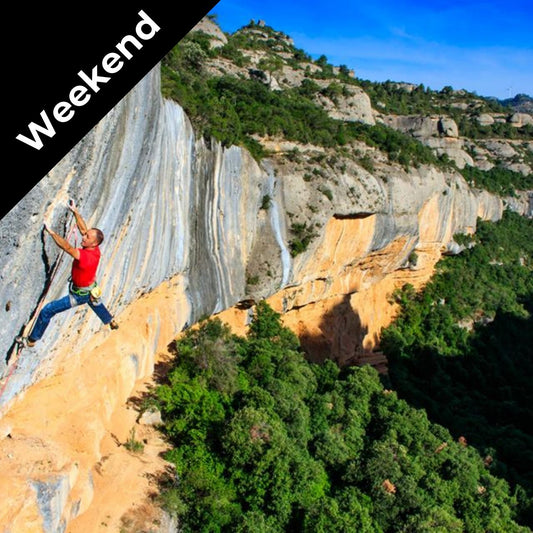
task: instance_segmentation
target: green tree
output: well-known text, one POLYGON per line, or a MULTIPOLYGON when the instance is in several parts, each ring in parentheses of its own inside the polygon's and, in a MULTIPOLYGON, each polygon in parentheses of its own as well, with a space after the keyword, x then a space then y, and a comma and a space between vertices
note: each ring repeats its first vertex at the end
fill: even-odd
POLYGON ((269 88, 272 84, 272 79, 274 74, 282 70, 283 66, 283 60, 278 56, 269 56, 260 60, 258 64, 258 68, 267 71, 269 74, 269 88))
MULTIPOLYGON (((520 520, 532 525, 533 458, 528 451, 533 445, 531 401, 533 394, 528 377, 533 369, 530 347, 533 343, 531 323, 533 308, 533 226, 532 221, 507 211, 499 223, 479 222, 474 246, 458 256, 445 258, 437 267, 437 274, 418 295, 409 286, 395 296, 402 309, 397 320, 382 332, 382 347, 388 356, 390 383, 401 395, 418 407, 425 408, 432 419, 449 428, 456 438, 464 434, 488 459, 491 472, 506 478, 521 497, 518 502, 520 520), (458 326, 459 321, 471 327, 458 326)), ((464 463, 448 462, 443 473, 466 484, 468 479, 460 479, 465 471, 464 463)))

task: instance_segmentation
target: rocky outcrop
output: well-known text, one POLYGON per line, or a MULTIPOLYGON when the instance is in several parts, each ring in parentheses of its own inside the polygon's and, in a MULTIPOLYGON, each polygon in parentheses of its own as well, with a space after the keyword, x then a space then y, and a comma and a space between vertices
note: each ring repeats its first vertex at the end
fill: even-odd
POLYGON ((409 116, 401 116, 390 115, 388 116, 379 116, 379 120, 390 127, 408 134, 419 140, 420 142, 433 149, 437 156, 446 155, 461 169, 468 165, 473 166, 475 163, 472 157, 465 149, 466 147, 465 140, 459 136, 459 131, 456 123, 453 119, 443 116, 421 116, 417 115, 409 116))
POLYGON ((379 117, 383 123, 393 128, 409 134, 416 138, 423 139, 436 136, 441 136, 457 138, 459 134, 457 125, 453 119, 443 116, 398 115, 384 115, 379 117))
POLYGON ((481 113, 476 119, 480 126, 488 126, 493 125, 495 121, 492 115, 487 113, 481 113))
MULTIPOLYGON (((196 138, 187 118, 178 104, 160 98, 159 69, 155 69, 1 221, 1 352, 6 353, 39 303, 51 268, 58 257, 58 249, 41 232, 43 220, 67 234, 72 224, 65 207, 68 197, 76 199, 89 224, 99 226, 106 235, 99 278, 106 302, 122 326, 118 331, 108 331, 86 307, 69 311, 54 320, 41 343, 21 355, 15 367, 2 363, 0 452, 9 496, 0 510, 0 524, 10 524, 10 531, 62 531, 87 511, 95 497, 96 475, 106 456, 105 448, 119 423, 117 413, 139 381, 153 374, 158 355, 183 328, 204 316, 224 313, 240 302, 267 297, 299 335, 314 359, 329 354, 343 363, 375 348, 380 329, 395 313, 385 297, 402 282, 424 283, 456 232, 474 232, 477 217, 497 219, 503 211, 503 200, 469 189, 460 175, 423 167, 406 172, 369 147, 353 145, 359 157, 372 154, 374 169, 370 173, 353 156, 316 169, 317 147, 302 149, 300 162, 274 156, 260 165, 244 150, 196 138), (296 229, 310 231, 308 246, 297 255, 290 252, 296 229)), ((69 261, 62 261, 46 300, 65 294, 69 261)), ((242 327, 249 316, 231 312, 242 327)))
POLYGON ((204 17, 199 21, 195 27, 195 30, 203 33, 209 36, 210 40, 210 48, 217 48, 223 46, 227 43, 227 37, 218 25, 213 22, 209 17, 204 17))
MULTIPOLYGON (((339 90, 345 93, 343 96, 338 98, 333 97, 329 97, 323 94, 318 94, 316 99, 318 104, 328 112, 328 115, 335 119, 350 122, 362 122, 366 124, 375 124, 375 120, 370 99, 366 93, 361 89, 357 87, 344 84, 338 84, 339 90)), ((326 82, 317 81, 317 84, 325 89, 330 85, 326 82)))
POLYGON ((447 137, 458 137, 459 134, 457 125, 454 120, 448 117, 440 117, 438 124, 438 129, 439 133, 447 137))
POLYGON ((526 113, 514 113, 509 119, 509 123, 513 126, 517 127, 521 127, 527 125, 533 125, 533 115, 526 113))
MULTIPOLYGON (((437 156, 445 155, 456 164, 459 169, 463 169, 466 165, 488 170, 495 166, 496 162, 505 168, 527 175, 533 172, 527 150, 531 150, 529 141, 518 141, 507 139, 468 139, 462 135, 455 121, 449 117, 443 116, 397 115, 384 115, 376 113, 376 121, 381 122, 392 128, 412 136, 433 150, 437 156)), ((513 126, 519 128, 533 123, 533 117, 526 113, 515 113, 509 117, 496 114, 482 113, 472 119, 481 126, 490 126, 497 122, 507 122, 513 126)))

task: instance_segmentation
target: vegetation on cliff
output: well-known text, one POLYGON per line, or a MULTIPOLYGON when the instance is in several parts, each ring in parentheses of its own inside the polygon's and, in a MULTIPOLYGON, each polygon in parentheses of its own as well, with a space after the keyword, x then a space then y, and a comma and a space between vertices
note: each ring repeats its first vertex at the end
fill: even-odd
POLYGON ((489 170, 483 171, 475 167, 467 166, 460 171, 468 183, 477 188, 486 190, 492 193, 502 196, 514 196, 516 191, 533 190, 533 174, 524 175, 501 167, 494 167, 489 170))
MULTIPOLYGON (((505 120, 511 115, 510 108, 493 99, 481 97, 463 90, 455 91, 449 86, 437 92, 421 86, 389 81, 381 83, 358 79, 345 66, 333 67, 324 55, 314 60, 302 50, 295 48, 288 36, 269 27, 252 22, 228 37, 225 45, 213 47, 210 35, 200 31, 190 32, 162 61, 162 95, 180 102, 199 134, 216 139, 225 145, 240 145, 246 148, 259 160, 267 154, 261 140, 267 137, 281 138, 304 145, 308 144, 335 149, 341 148, 354 140, 361 141, 385 154, 391 162, 397 162, 405 168, 427 164, 447 169, 455 163, 445 154, 438 154, 419 139, 379 123, 374 124, 334 118, 320 102, 326 100, 336 106, 352 96, 354 91, 363 89, 377 112, 391 115, 444 116, 454 119, 463 138, 480 140, 503 139, 524 142, 524 146, 515 145, 517 161, 525 160, 531 166, 532 157, 526 143, 533 137, 533 126, 527 123, 518 127, 505 120), (490 125, 479 121, 482 113, 500 117, 490 125)), ((531 185, 531 175, 525 176, 498 160, 488 174, 474 167, 475 176, 465 170, 465 177, 494 193, 494 174, 505 174, 505 191, 523 190, 531 185)))
MULTIPOLYGON (((361 123, 347 122, 331 118, 325 109, 316 103, 316 96, 320 94, 336 99, 345 89, 334 80, 354 81, 341 68, 338 75, 323 57, 317 61, 318 70, 307 74, 299 86, 272 91, 269 82, 269 77, 284 65, 277 55, 260 63, 264 70, 255 70, 256 74, 246 78, 225 74, 217 75, 207 72, 204 66, 209 57, 218 56, 226 57, 239 64, 245 64, 249 61, 242 51, 259 48, 279 51, 280 39, 264 40, 253 39, 253 35, 242 32, 230 37, 228 43, 220 49, 211 49, 206 35, 200 32, 193 32, 178 44, 165 58, 162 64, 163 94, 179 102, 184 108, 199 133, 217 139, 225 145, 235 144, 245 146, 257 159, 266 155, 256 137, 277 136, 304 144, 308 143, 326 147, 339 147, 355 139, 360 140, 385 152, 392 161, 397 161, 404 166, 427 163, 440 164, 439 160, 430 149, 411 137, 380 124, 373 126, 361 123), (332 81, 325 89, 312 80, 326 78, 332 81)), ((291 54, 291 63, 296 64, 302 60, 311 61, 304 53, 284 43, 283 51, 291 54)), ((262 31, 275 33, 271 29, 262 27, 262 31)))
POLYGON ((475 448, 452 436, 447 429, 430 421, 423 410, 414 408, 382 385, 376 371, 367 366, 341 369, 329 360, 320 365, 307 362, 293 333, 282 326, 278 315, 264 302, 259 304, 247 338, 236 336, 216 318, 205 321, 176 342, 177 355, 167 383, 160 385, 155 395, 164 420, 164 430, 174 447, 166 457, 176 465, 175 477, 167 479, 161 495, 167 509, 177 514, 184 531, 359 531, 363 532, 452 531, 527 531, 514 521, 517 499, 506 482, 492 475, 489 467, 475 448))
MULTIPOLYGON (((190 59, 191 48, 186 41, 177 45, 164 61, 163 68, 165 75, 164 94, 179 101, 191 118, 197 130, 207 137, 212 137, 229 146, 234 144, 246 147, 257 159, 266 155, 256 136, 277 136, 303 144, 313 144, 330 148, 341 146, 352 140, 360 140, 385 152, 391 161, 396 161, 405 166, 427 163, 441 164, 431 150, 409 136, 382 125, 371 126, 361 123, 348 123, 331 118, 325 110, 314 102, 314 96, 321 91, 319 86, 308 80, 297 87, 273 92, 262 79, 242 79, 227 75, 215 77, 204 74, 199 66, 190 59)), ((196 43, 191 49, 202 52, 201 57, 208 53, 196 41, 197 36, 191 35, 189 44, 196 43)))

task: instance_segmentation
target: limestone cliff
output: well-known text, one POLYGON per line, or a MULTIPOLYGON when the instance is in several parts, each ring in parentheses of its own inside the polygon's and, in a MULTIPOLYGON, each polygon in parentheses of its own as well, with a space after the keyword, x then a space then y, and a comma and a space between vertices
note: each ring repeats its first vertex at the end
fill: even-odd
MULTIPOLYGON (((302 146, 299 161, 273 156, 259 164, 244 150, 197 138, 181 107, 161 97, 159 71, 157 67, 1 221, 1 350, 5 355, 40 301, 52 265, 59 255, 56 246, 41 234, 43 220, 68 235, 72 223, 64 206, 69 196, 75 199, 90 225, 100 226, 106 236, 99 276, 105 300, 122 327, 111 333, 84 306, 55 318, 41 343, 24 352, 13 367, 2 361, 0 455, 3 464, 1 526, 5 532, 68 531, 88 513, 101 485, 98 481, 115 442, 124 443, 127 423, 136 417, 123 408, 139 383, 149 378, 166 347, 181 330, 206 315, 220 314, 243 329, 249 314, 233 306, 266 297, 300 335, 312 358, 328 355, 342 361, 355 361, 376 346, 381 327, 389 322, 395 310, 386 300, 394 288, 406 282, 421 285, 428 279, 437 260, 453 243, 453 233, 475 231, 477 217, 499 219, 505 204, 501 199, 470 188, 458 173, 425 166, 407 171, 374 153, 374 170, 370 173, 351 159, 327 166, 308 180, 309 170, 321 149, 302 146), (309 238, 307 248, 295 256, 290 245, 304 230, 309 238)), ((45 301, 65 294, 70 262, 64 258, 45 301)), ((373 152, 369 147, 355 146, 357 150, 373 152)))

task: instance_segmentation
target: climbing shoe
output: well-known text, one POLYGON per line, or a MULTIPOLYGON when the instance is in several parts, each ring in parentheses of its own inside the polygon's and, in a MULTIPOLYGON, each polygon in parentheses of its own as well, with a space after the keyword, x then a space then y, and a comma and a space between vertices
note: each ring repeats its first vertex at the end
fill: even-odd
POLYGON ((36 343, 37 342, 33 340, 28 337, 21 336, 17 336, 15 340, 18 344, 25 348, 29 347, 33 347, 36 343))
POLYGON ((119 328, 119 327, 116 321, 113 319, 109 324, 110 328, 113 330, 115 330, 119 328))

